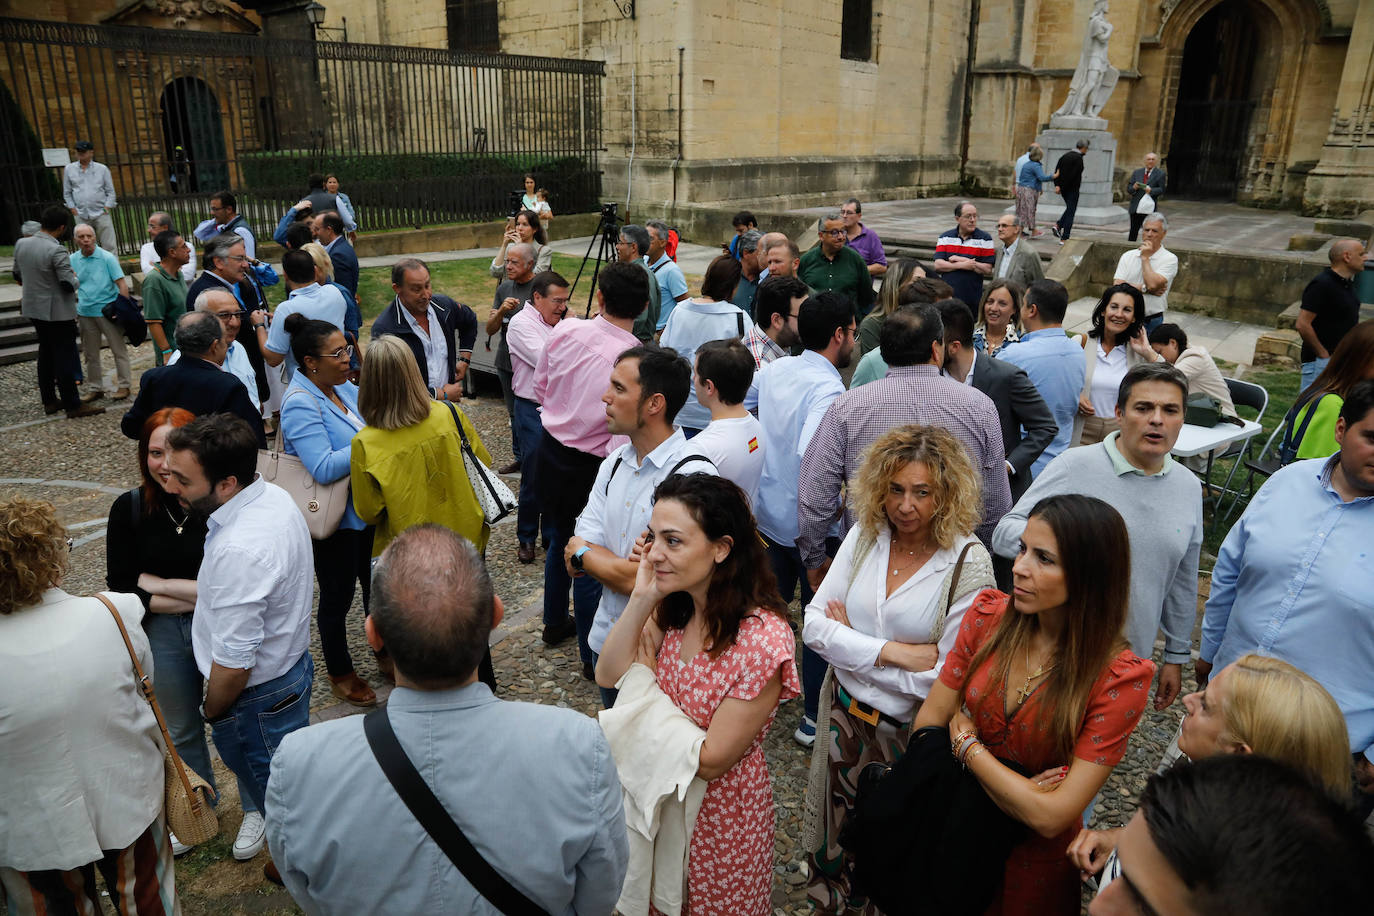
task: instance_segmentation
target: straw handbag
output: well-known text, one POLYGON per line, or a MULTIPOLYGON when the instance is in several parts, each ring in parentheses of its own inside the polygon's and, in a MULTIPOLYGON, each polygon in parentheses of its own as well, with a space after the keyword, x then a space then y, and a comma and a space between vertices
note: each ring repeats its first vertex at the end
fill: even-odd
POLYGON ((164 743, 165 797, 165 816, 170 829, 179 841, 187 845, 195 845, 206 841, 218 834, 217 816, 212 805, 214 791, 208 783, 185 765, 179 756, 171 739, 151 682, 142 670, 122 619, 113 604, 104 595, 96 594, 96 598, 106 605, 118 626, 129 654, 141 690, 152 708, 162 734, 164 743))

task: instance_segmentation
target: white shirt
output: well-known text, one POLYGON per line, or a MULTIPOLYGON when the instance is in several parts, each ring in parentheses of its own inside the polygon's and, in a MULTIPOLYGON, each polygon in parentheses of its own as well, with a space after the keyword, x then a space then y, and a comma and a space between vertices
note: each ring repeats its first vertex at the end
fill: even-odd
POLYGON ((751 506, 755 503, 764 462, 763 429, 758 420, 750 414, 739 418, 724 418, 711 421, 702 432, 690 441, 693 446, 712 460, 719 474, 735 483, 746 493, 751 506))
MULTIPOLYGON (((588 501, 576 522, 575 535, 605 548, 620 558, 628 557, 636 540, 647 528, 652 509, 651 498, 654 489, 685 456, 702 454, 678 429, 641 460, 635 451, 632 443, 627 443, 610 452, 601 464, 588 501)), ((612 626, 623 612, 629 597, 604 587, 588 639, 589 648, 599 653, 612 626)), ((681 473, 717 473, 708 460, 692 461, 680 469, 681 473)))
POLYGON ((885 588, 892 562, 890 532, 885 526, 855 572, 856 552, 862 529, 856 526, 848 532, 825 578, 805 610, 803 641, 833 666, 837 679, 851 696, 895 718, 908 720, 917 700, 924 700, 938 677, 947 654, 955 645, 963 616, 976 596, 976 590, 953 604, 938 636, 938 661, 932 670, 915 673, 893 666, 874 667, 884 642, 930 643, 944 610, 941 600, 942 587, 965 544, 977 541, 972 535, 957 540, 951 548, 939 550, 889 596, 885 588), (829 600, 843 600, 851 626, 847 627, 825 615, 829 600))
POLYGON ((997 279, 1005 277, 1012 263, 1019 241, 1019 238, 1009 246, 1005 246, 1002 261, 997 275, 997 279))
MULTIPOLYGON (((695 367, 695 351, 705 342, 718 339, 741 338, 752 322, 739 307, 729 302, 689 299, 678 304, 671 312, 661 334, 660 345, 673 349, 691 365, 695 367)), ((697 401, 694 389, 689 387, 687 400, 674 419, 676 426, 701 430, 710 422, 710 412, 697 401)))
MULTIPOLYGON (((428 333, 421 327, 407 308, 400 306, 399 310, 410 328, 420 340, 425 356, 428 375, 427 384, 430 389, 437 391, 447 386, 449 358, 447 343, 441 330, 433 334, 428 333)), ((431 329, 439 329, 438 318, 431 304, 427 306, 427 323, 431 329)))
POLYGON ((541 314, 532 302, 526 302, 521 310, 512 317, 505 333, 513 370, 512 387, 515 396, 528 400, 537 401, 535 393, 535 371, 542 353, 556 326, 547 324, 541 314))
POLYGON ((1097 362, 1094 368, 1089 395, 1095 417, 1101 419, 1114 419, 1120 384, 1129 368, 1129 361, 1126 344, 1118 344, 1109 353, 1103 350, 1101 342, 1089 339, 1089 345, 1093 347, 1097 362))
POLYGON ((1132 249, 1122 254, 1116 266, 1114 277, 1141 289, 1145 299, 1145 315, 1139 317, 1148 317, 1165 313, 1167 306, 1167 296, 1178 273, 1179 264, 1177 256, 1163 247, 1149 257, 1152 270, 1166 279, 1167 285, 1164 294, 1154 295, 1144 291, 1143 268, 1139 249, 1132 249))
POLYGON ((285 490, 258 477, 209 516, 204 558, 197 579, 197 601, 192 623, 192 645, 198 668, 207 679, 210 675, 212 662, 228 668, 251 669, 246 688, 263 683, 286 673, 309 648, 314 579, 311 537, 300 511, 285 490))
MULTIPOLYGON (((142 245, 140 251, 140 259, 141 271, 145 274, 150 273, 161 260, 157 255, 153 242, 149 241, 142 245)), ((190 260, 182 266, 180 272, 188 284, 194 281, 196 270, 196 256, 194 246, 188 245, 190 252, 190 260)))
MULTIPOLYGON (((220 369, 237 377, 243 384, 254 407, 261 410, 261 404, 258 396, 255 370, 246 354, 246 349, 235 341, 231 341, 228 347, 225 360, 220 369)), ((167 360, 167 365, 172 365, 178 362, 182 352, 178 349, 167 360)))

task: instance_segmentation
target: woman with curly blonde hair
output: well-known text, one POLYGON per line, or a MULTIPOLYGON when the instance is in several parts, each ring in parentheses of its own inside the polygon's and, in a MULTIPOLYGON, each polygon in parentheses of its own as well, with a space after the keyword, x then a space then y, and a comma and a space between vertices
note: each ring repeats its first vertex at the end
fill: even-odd
POLYGON ((972 533, 981 519, 980 479, 961 443, 942 427, 905 426, 894 429, 872 443, 849 494, 855 521, 816 594, 805 610, 803 641, 829 663, 816 732, 831 738, 816 741, 807 804, 811 882, 808 891, 819 912, 840 913, 851 894, 852 868, 837 840, 845 817, 853 804, 858 773, 871 761, 893 762, 905 751, 911 725, 959 631, 962 617, 978 592, 993 585, 991 557, 972 533))

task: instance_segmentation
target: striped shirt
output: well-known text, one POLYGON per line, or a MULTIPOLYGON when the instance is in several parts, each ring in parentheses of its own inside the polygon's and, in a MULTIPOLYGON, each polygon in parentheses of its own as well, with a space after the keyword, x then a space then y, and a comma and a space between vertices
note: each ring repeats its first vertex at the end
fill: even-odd
MULTIPOLYGON (((982 392, 941 375, 934 365, 891 367, 886 377, 841 394, 827 409, 802 458, 799 477, 797 546, 808 570, 824 562, 826 533, 840 506, 841 486, 856 477, 865 449, 894 427, 915 424, 942 426, 963 443, 975 470, 981 474, 984 517, 976 532, 986 545, 997 523, 1012 507, 999 415, 992 400, 982 392)), ((852 525, 852 518, 846 509, 844 529, 852 525)))
POLYGON ((786 351, 773 341, 758 324, 754 323, 746 332, 743 338, 743 343, 753 356, 758 369, 778 358, 787 355, 786 351))
MULTIPOLYGON (((982 230, 974 229, 972 235, 966 239, 962 238, 957 226, 939 237, 935 251, 935 261, 947 260, 952 256, 968 257, 989 265, 995 263, 995 247, 991 236, 982 230)), ((962 269, 939 273, 940 277, 952 287, 955 297, 963 301, 976 313, 981 297, 984 277, 975 271, 962 269)))

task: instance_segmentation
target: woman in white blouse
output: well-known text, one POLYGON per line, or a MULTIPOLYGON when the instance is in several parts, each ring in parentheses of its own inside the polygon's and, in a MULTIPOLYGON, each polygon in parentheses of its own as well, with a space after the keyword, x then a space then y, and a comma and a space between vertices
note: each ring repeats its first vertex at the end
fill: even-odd
POLYGON ((846 536, 820 588, 806 608, 803 641, 830 664, 817 729, 832 740, 816 742, 816 755, 826 755, 823 784, 817 777, 822 765, 814 759, 807 808, 820 814, 808 830, 811 881, 807 892, 820 913, 842 912, 851 891, 851 867, 837 841, 844 817, 854 802, 855 778, 870 761, 894 762, 905 750, 911 725, 957 635, 963 615, 979 590, 993 586, 991 558, 972 532, 982 516, 978 476, 960 442, 939 427, 904 426, 879 438, 868 451, 849 496, 856 523, 846 536))
POLYGON ((1128 283, 1119 283, 1106 288, 1091 315, 1092 329, 1079 341, 1084 346, 1086 373, 1074 427, 1072 446, 1098 443, 1120 427, 1115 414, 1119 386, 1127 371, 1140 363, 1162 360, 1149 344, 1144 325, 1144 299, 1141 291, 1128 283))

